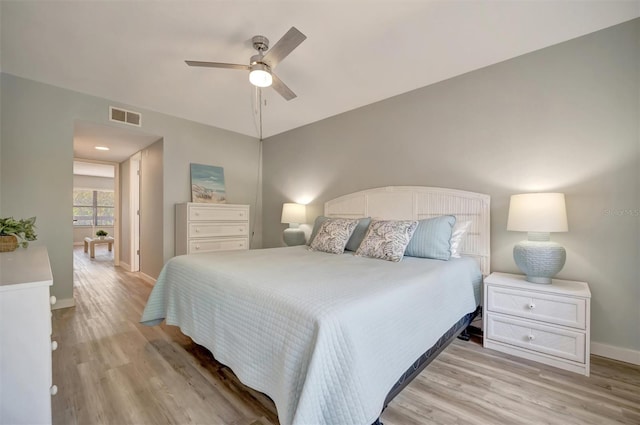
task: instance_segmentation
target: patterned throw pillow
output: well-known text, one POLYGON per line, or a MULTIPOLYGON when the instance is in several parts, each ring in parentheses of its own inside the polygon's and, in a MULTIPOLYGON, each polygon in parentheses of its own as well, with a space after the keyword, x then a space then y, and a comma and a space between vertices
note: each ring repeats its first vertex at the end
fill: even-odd
POLYGON ((349 239, 359 221, 358 219, 327 218, 320 226, 318 231, 310 245, 310 249, 329 253, 342 254, 349 239))
POLYGON ((318 216, 315 220, 313 229, 309 239, 307 243, 310 246, 315 238, 320 229, 321 226, 327 219, 328 221, 329 217, 323 216, 318 216))
POLYGON ((366 235, 359 247, 355 255, 359 256, 382 259, 395 262, 399 262, 403 257, 406 248, 410 240, 418 225, 418 221, 402 220, 404 221, 386 220, 372 220, 366 235))

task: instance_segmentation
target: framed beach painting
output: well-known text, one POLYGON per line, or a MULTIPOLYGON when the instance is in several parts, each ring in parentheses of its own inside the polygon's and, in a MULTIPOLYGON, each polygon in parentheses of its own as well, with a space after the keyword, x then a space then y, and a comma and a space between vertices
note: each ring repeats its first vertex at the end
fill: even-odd
POLYGON ((198 164, 191 163, 191 180, 192 202, 197 203, 226 203, 226 195, 225 188, 224 171, 223 167, 198 164))

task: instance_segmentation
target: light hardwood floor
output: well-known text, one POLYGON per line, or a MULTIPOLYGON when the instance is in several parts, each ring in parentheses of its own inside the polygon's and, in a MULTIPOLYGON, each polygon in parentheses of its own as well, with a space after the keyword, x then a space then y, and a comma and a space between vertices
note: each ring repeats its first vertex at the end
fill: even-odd
MULTIPOLYGON (((138 322, 152 286, 134 274, 112 266, 112 255, 106 247, 97 247, 96 258, 91 261, 81 248, 75 250, 75 308, 54 311, 53 338, 59 342, 59 349, 53 353, 53 382, 58 385, 59 393, 53 397, 53 424, 185 424, 278 425, 275 409, 268 397, 244 387, 229 369, 214 361, 207 350, 195 344, 172 326, 145 327, 138 322)), ((479 341, 456 341, 393 401, 381 417, 385 425, 466 424, 640 424, 640 367, 592 356, 592 372, 589 378, 481 348, 479 341)))

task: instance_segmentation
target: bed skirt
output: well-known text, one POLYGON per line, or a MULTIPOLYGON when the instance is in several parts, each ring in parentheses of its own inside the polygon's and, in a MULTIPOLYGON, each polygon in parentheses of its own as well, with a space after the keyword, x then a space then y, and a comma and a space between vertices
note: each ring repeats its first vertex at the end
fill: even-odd
MULTIPOLYGON (((440 337, 436 343, 418 358, 411 367, 406 370, 390 390, 385 400, 384 404, 383 411, 391 401, 396 396, 418 375, 422 372, 427 365, 432 361, 452 342, 467 328, 480 312, 480 306, 473 312, 469 313, 463 317, 450 328, 445 334, 440 337)), ((371 425, 382 425, 379 419, 371 425)))

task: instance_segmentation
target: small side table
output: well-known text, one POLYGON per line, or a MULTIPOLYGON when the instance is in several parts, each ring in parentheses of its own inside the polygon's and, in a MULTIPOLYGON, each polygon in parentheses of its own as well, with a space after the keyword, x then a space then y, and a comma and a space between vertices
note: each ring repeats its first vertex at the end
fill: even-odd
POLYGON ((108 251, 112 251, 114 241, 113 237, 108 236, 101 239, 97 238, 85 237, 84 240, 84 252, 87 253, 90 249, 90 258, 95 258, 95 245, 104 244, 108 244, 108 251))
POLYGON ((527 282, 524 276, 504 273, 493 273, 484 280, 484 315, 483 319, 484 333, 484 347, 589 376, 590 366, 590 306, 591 295, 588 283, 554 279, 551 284, 538 284, 527 282))

